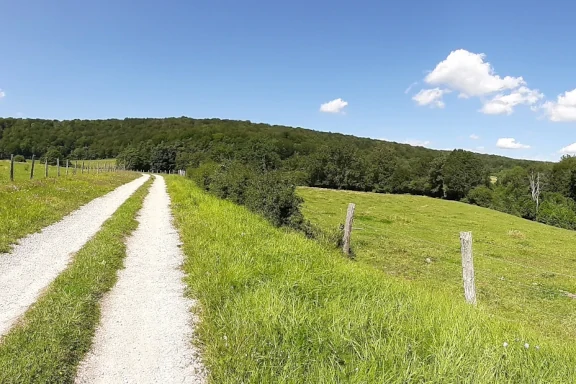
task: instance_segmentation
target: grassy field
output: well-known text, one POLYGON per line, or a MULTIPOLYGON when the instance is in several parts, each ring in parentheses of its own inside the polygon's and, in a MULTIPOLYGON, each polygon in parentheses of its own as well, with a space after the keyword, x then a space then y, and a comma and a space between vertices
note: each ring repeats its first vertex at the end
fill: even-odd
MULTIPOLYGON (((351 261, 300 234, 272 227, 268 222, 245 209, 201 192, 190 180, 173 176, 166 178, 173 203, 172 207, 182 239, 189 294, 200 302, 199 342, 212 383, 405 383, 409 382, 450 383, 568 383, 576 376, 576 348, 572 342, 546 338, 540 333, 491 316, 466 304, 449 289, 434 291, 400 278, 394 278, 374 268, 372 263, 351 261)), ((387 211, 386 221, 400 220, 407 225, 412 222, 406 215, 387 211)), ((426 254, 434 259, 432 268, 443 262, 445 256, 426 254)), ((355 245, 361 254, 361 239, 355 235, 355 245)), ((408 265, 396 274, 409 275, 408 265)), ((447 246, 457 251, 456 243, 450 241, 447 246)), ((309 196, 316 191, 302 191, 309 196)), ((442 238, 428 237, 442 243, 442 238)))
POLYGON ((422 285, 431 291, 449 295, 456 300, 463 300, 462 276, 459 231, 472 231, 474 239, 474 259, 479 306, 480 311, 527 325, 549 336, 576 339, 576 301, 564 293, 576 293, 576 232, 551 227, 487 209, 461 203, 416 196, 363 193, 305 188, 301 188, 298 193, 305 199, 304 212, 306 217, 323 228, 333 228, 344 222, 348 203, 355 202, 356 210, 352 243, 356 260, 361 264, 369 265, 388 275, 422 285))
POLYGON ((67 214, 93 199, 106 193, 127 182, 139 177, 138 173, 127 172, 74 175, 55 177, 56 173, 54 166, 50 170, 52 177, 46 178, 42 177, 30 180, 26 170, 27 164, 16 164, 16 182, 9 182, 9 162, 0 160, 0 253, 9 251, 11 245, 21 238, 28 234, 33 233, 52 223, 57 221, 67 214))
POLYGON ((110 219, 106 221, 101 230, 76 254, 72 263, 52 284, 40 299, 25 315, 21 322, 4 337, 0 341, 0 383, 73 383, 76 367, 90 347, 95 330, 99 320, 99 301, 103 294, 113 287, 117 278, 117 270, 122 267, 125 254, 124 240, 137 226, 136 216, 152 181, 150 180, 126 201, 110 219))

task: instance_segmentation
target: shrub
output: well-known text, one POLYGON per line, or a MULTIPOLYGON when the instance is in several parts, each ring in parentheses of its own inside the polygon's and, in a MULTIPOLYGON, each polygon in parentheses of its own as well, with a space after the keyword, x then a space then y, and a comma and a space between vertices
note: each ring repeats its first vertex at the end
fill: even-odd
POLYGON ((15 156, 14 157, 14 162, 25 163, 26 161, 25 157, 22 155, 17 155, 15 156))
POLYGON ((281 172, 267 172, 256 176, 250 182, 246 190, 245 197, 245 204, 251 210, 265 217, 276 226, 288 226, 296 229, 300 229, 305 221, 300 211, 300 206, 304 200, 296 195, 296 185, 286 182, 281 172))
POLYGON ((220 167, 220 165, 214 162, 211 161, 200 164, 198 168, 188 168, 187 175, 201 188, 208 191, 210 187, 211 182, 214 176, 220 167))
POLYGON ((565 197, 559 193, 547 193, 545 195, 537 216, 537 221, 546 224, 568 229, 576 229, 576 203, 572 200, 565 197))
POLYGON ((467 202, 483 207, 489 208, 492 206, 493 198, 493 191, 489 188, 483 185, 474 188, 468 193, 467 198, 467 202))

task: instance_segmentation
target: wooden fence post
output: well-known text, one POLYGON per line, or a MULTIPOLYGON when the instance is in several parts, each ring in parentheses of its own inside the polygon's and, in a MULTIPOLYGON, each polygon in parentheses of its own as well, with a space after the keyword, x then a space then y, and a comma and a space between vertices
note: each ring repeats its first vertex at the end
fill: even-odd
POLYGON ((353 222, 355 207, 355 203, 350 203, 348 206, 346 220, 344 228, 343 247, 343 251, 345 255, 350 255, 350 241, 352 230, 353 222))
POLYGON ((47 156, 45 159, 45 176, 47 179, 48 175, 48 165, 47 156))
POLYGON ((77 171, 78 160, 77 162, 77 160, 74 162, 73 175, 76 175, 77 171))
POLYGON ((14 156, 15 155, 11 154, 10 165, 10 181, 14 181, 14 156))
POLYGON ((57 177, 60 177, 60 165, 59 158, 57 158, 57 177))
POLYGON ((460 232, 463 277, 464 291, 466 302, 473 305, 477 304, 476 297, 475 283, 472 245, 472 232, 460 232))
POLYGON ((69 167, 69 159, 66 159, 66 174, 68 177, 69 167))
POLYGON ((85 163, 83 159, 82 163, 81 174, 85 173, 84 172, 84 165, 85 163))
POLYGON ((35 158, 35 156, 33 153, 32 158, 32 162, 30 174, 30 180, 32 180, 34 175, 35 158))

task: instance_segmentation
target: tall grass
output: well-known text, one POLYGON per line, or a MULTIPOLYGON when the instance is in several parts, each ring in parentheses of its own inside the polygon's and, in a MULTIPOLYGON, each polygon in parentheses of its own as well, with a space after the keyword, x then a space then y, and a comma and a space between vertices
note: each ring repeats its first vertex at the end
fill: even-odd
POLYGON ((430 292, 400 280, 390 278, 370 266, 352 262, 299 234, 272 227, 268 222, 243 208, 201 192, 191 181, 176 177, 167 177, 168 186, 173 202, 173 212, 182 237, 189 294, 201 303, 199 341, 212 383, 401 383, 414 382, 485 383, 570 382, 576 373, 576 348, 568 343, 548 339, 509 323, 498 321, 446 294, 430 292))
POLYGON ((125 254, 124 239, 138 226, 135 218, 151 183, 151 179, 124 203, 109 220, 105 222, 101 230, 76 254, 72 263, 51 285, 40 299, 28 310, 19 324, 0 340, 0 383, 73 383, 77 366, 91 345, 93 336, 100 317, 99 300, 109 290, 113 287, 117 279, 117 270, 122 267, 125 254))
MULTIPOLYGON (((140 176, 138 173, 127 172, 75 175, 35 179, 31 181, 27 177, 18 177, 15 182, 10 182, 8 176, 9 162, 0 162, 0 253, 9 251, 12 244, 24 236, 38 231, 44 227, 57 221, 67 214, 97 197, 104 195, 119 186, 140 176)), ((18 168, 24 168, 25 164, 18 164, 18 168)), ((24 175, 26 172, 17 172, 16 175, 24 175)), ((51 167, 54 175, 56 167, 51 167)))

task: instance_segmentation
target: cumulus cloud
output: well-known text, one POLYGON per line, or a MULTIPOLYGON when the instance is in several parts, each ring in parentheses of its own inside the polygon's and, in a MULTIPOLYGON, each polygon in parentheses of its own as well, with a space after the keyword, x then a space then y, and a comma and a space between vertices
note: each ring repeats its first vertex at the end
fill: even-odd
POLYGON ((421 106, 430 105, 431 107, 444 108, 445 104, 442 99, 443 95, 450 92, 450 90, 437 88, 432 89, 422 89, 415 95, 411 98, 415 101, 421 106))
POLYGON ((561 154, 568 154, 572 155, 576 154, 576 143, 573 143, 563 148, 558 152, 561 154))
POLYGON ((4 97, 5 97, 5 93, 1 88, 0 90, 0 99, 4 97))
MULTIPOLYGON (((437 88, 421 90, 413 99, 418 101, 415 97, 419 96, 425 100, 424 95, 437 94, 437 90, 443 89, 443 93, 430 102, 440 103, 444 106, 441 96, 450 91, 457 91, 459 98, 479 97, 484 104, 480 111, 486 114, 511 114, 516 106, 521 104, 533 105, 544 97, 539 91, 528 88, 525 80, 521 77, 506 76, 502 77, 496 74, 494 69, 489 62, 485 61, 486 55, 482 53, 475 53, 462 49, 450 52, 446 59, 437 64, 435 68, 425 77, 424 82, 437 88)), ((419 102, 419 106, 428 104, 419 102)))
POLYGON ((432 143, 429 141, 420 140, 414 139, 408 139, 403 142, 406 144, 408 144, 414 146, 420 146, 424 147, 429 145, 432 143))
POLYGON ((342 113, 344 108, 349 104, 345 101, 340 98, 338 98, 320 105, 320 110, 321 112, 330 113, 342 113))
POLYGON ((426 76, 425 80, 428 84, 435 85, 443 85, 460 92, 460 96, 467 98, 473 96, 480 96, 508 89, 513 89, 526 84, 522 77, 515 77, 507 76, 502 78, 494 73, 494 70, 490 63, 485 62, 485 54, 476 54, 463 49, 459 49, 450 53, 446 59, 438 64, 433 71, 426 76))
POLYGON ((576 121, 576 89, 565 92, 564 94, 557 97, 557 101, 548 101, 543 104, 541 108, 545 110, 546 114, 551 121, 558 122, 567 122, 576 121))
POLYGON ((479 136, 475 134, 471 134, 469 137, 471 138, 469 139, 476 140, 480 139, 480 136, 479 136))
POLYGON ((529 145, 525 145, 518 142, 513 138, 499 138, 497 141, 496 145, 498 148, 509 149, 529 149, 530 147, 529 145))
POLYGON ((513 108, 518 105, 522 104, 529 105, 534 105, 545 96, 537 90, 528 88, 524 86, 522 86, 517 89, 512 91, 508 94, 499 94, 495 96, 490 100, 484 104, 480 111, 486 114, 505 114, 509 115, 513 113, 513 108))

